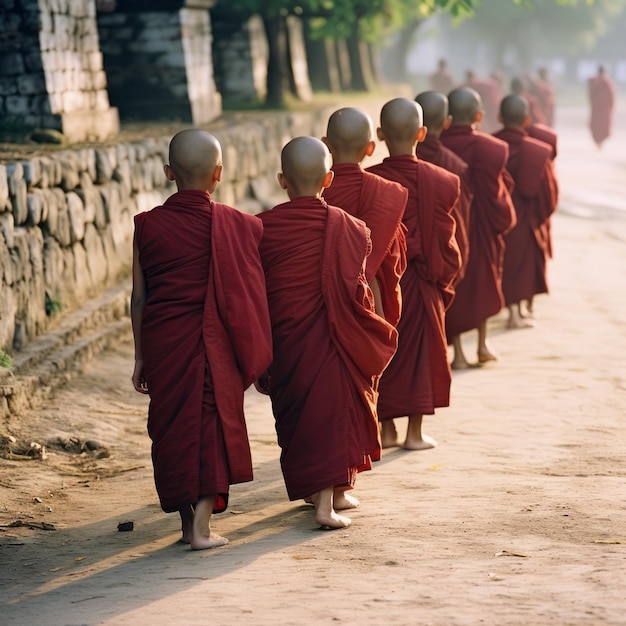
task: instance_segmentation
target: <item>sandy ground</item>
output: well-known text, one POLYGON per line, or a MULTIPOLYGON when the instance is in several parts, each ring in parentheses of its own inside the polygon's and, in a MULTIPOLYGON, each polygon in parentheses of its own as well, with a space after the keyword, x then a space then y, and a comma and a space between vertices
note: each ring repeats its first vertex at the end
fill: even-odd
MULTIPOLYGON (((296 624, 527 625, 626 624, 626 151, 626 123, 600 153, 590 144, 584 110, 560 111, 562 204, 554 223, 556 256, 550 268, 552 294, 536 301, 537 327, 507 332, 503 315, 492 320, 490 337, 501 361, 483 368, 454 374, 452 406, 426 421, 427 431, 440 442, 436 449, 424 452, 387 451, 373 471, 359 477, 356 493, 362 501, 349 530, 332 532, 318 531, 309 506, 287 501, 280 471, 272 417, 267 399, 249 390, 246 401, 256 480, 233 488, 230 511, 215 518, 214 528, 231 539, 228 547, 197 553, 178 543, 178 519, 160 512, 152 480, 149 442, 145 430, 146 400, 131 390, 132 349, 129 343, 100 357, 84 374, 56 392, 40 410, 2 424, 0 432, 44 444, 59 437, 98 441, 102 447, 94 452, 71 453, 49 444, 47 461, 0 460, 0 622, 4 624, 89 625, 205 624, 286 625, 296 624), (118 522, 134 521, 133 532, 118 532, 118 522), (8 526, 19 519, 23 527, 8 526)), ((467 337, 467 354, 475 351, 475 337, 467 337)))

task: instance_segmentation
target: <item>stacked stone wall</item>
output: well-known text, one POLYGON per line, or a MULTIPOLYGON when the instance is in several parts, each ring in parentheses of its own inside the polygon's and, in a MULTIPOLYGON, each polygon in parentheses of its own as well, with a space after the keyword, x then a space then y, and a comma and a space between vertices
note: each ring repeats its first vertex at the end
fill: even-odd
MULTIPOLYGON (((46 155, 0 164, 0 348, 14 354, 69 313, 130 276, 132 256, 133 215, 159 204, 176 189, 165 178, 162 167, 167 161, 167 149, 171 136, 101 146, 64 150, 46 155)), ((282 146, 294 136, 306 135, 323 136, 328 116, 327 110, 311 113, 284 113, 248 115, 246 119, 213 130, 223 146, 224 174, 214 199, 249 212, 256 212, 279 200, 286 200, 276 182, 282 146)))

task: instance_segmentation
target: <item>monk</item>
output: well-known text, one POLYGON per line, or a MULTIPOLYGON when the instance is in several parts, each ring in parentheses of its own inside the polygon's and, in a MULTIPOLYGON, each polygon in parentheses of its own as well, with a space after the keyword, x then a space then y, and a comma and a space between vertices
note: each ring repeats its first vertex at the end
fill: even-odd
POLYGON ((443 93, 447 93, 453 89, 455 82, 453 77, 448 68, 448 64, 446 59, 439 59, 437 69, 429 78, 430 85, 433 90, 443 93))
POLYGON ((503 99, 500 110, 500 117, 505 127, 494 135, 509 144, 509 158, 506 166, 516 185, 512 194, 518 224, 505 235, 505 247, 502 284, 505 303, 509 310, 508 327, 516 329, 532 327, 532 323, 522 315, 521 301, 531 301, 535 295, 548 292, 546 265, 547 254, 542 228, 555 209, 558 198, 558 189, 554 175, 551 157, 552 150, 551 146, 531 138, 524 131, 530 124, 530 110, 527 101, 522 96, 510 95, 503 99))
POLYGON ((505 168, 508 158, 508 145, 504 142, 477 130, 476 126, 482 118, 482 107, 478 93, 468 88, 459 88, 448 95, 452 125, 440 135, 442 143, 454 152, 468 164, 473 197, 470 213, 470 254, 464 277, 456 289, 456 297, 446 316, 447 335, 454 348, 453 370, 471 367, 462 350, 461 333, 474 329, 478 330, 478 365, 498 359, 487 343, 487 319, 500 311, 504 304, 501 281, 504 246, 503 235, 515 225, 516 217, 510 193, 514 183, 505 168))
POLYGON ((402 301, 399 284, 400 279, 406 268, 406 244, 402 220, 408 197, 408 191, 402 186, 365 171, 361 164, 375 149, 372 120, 367 114, 356 108, 343 108, 333 113, 330 117, 324 142, 329 148, 333 161, 332 169, 334 176, 332 185, 324 191, 324 198, 329 204, 340 207, 352 215, 364 221, 370 230, 372 249, 366 264, 366 276, 378 304, 377 312, 395 327, 399 323, 402 301))
POLYGON ((404 185, 409 190, 409 200, 404 216, 404 223, 407 228, 407 269, 402 278, 403 312, 398 326, 399 340, 397 352, 381 379, 378 408, 383 448, 399 444, 394 418, 409 416, 407 432, 403 447, 409 450, 422 450, 434 447, 438 443, 422 431, 423 416, 434 414, 436 408, 449 406, 451 376, 445 331, 445 312, 454 297, 453 282, 461 263, 459 250, 455 238, 455 223, 451 214, 460 196, 459 177, 442 168, 417 159, 415 155, 417 145, 426 135, 420 104, 406 98, 396 98, 386 103, 382 109, 378 138, 386 143, 390 156, 368 170, 404 185))
POLYGON ((330 155, 324 143, 312 137, 297 137, 284 146, 281 157, 282 171, 278 176, 279 183, 288 193, 289 201, 259 215, 264 227, 261 256, 266 278, 273 337, 274 359, 267 376, 267 386, 271 397, 281 455, 281 467, 290 500, 304 499, 315 504, 315 521, 324 529, 346 528, 351 518, 336 511, 356 507, 359 501, 346 492, 353 489, 358 472, 371 469, 371 462, 380 459, 380 443, 376 411, 378 380, 397 348, 397 330, 374 312, 373 296, 365 276, 365 262, 371 246, 368 230, 364 223, 337 207, 328 206, 320 194, 331 184, 330 155))
POLYGON ((538 74, 531 84, 531 93, 537 98, 545 119, 545 124, 551 127, 554 126, 555 98, 554 88, 549 78, 548 70, 544 65, 538 69, 538 74))
POLYGON ((135 216, 131 313, 135 345, 135 364, 132 380, 135 390, 150 396, 148 431, 152 441, 152 455, 156 488, 164 512, 179 512, 182 524, 182 541, 196 551, 221 546, 228 542, 210 529, 211 514, 226 510, 230 484, 253 480, 251 457, 243 411, 243 392, 268 366, 272 359, 270 320, 259 250, 263 230, 259 220, 210 199, 222 176, 221 144, 208 132, 192 129, 175 134, 169 146, 169 163, 164 168, 168 180, 175 181, 178 190, 163 205, 135 216))
POLYGON ((449 114, 449 107, 447 95, 434 91, 426 91, 417 95, 415 100, 422 107, 424 124, 427 128, 427 134, 417 148, 417 154, 418 158, 443 168, 457 175, 460 180, 460 197, 452 212, 456 225, 455 235, 461 258, 461 266, 453 284, 454 288, 462 280, 469 257, 469 237, 470 209, 473 196, 468 178, 468 166, 463 160, 441 143, 440 138, 441 133, 451 125, 452 118, 449 114))
POLYGON ((474 90, 479 94, 482 110, 482 115, 479 123, 481 132, 489 133, 494 132, 498 127, 498 109, 501 98, 501 89, 499 81, 490 77, 480 77, 477 73, 472 70, 466 70, 466 80, 463 86, 474 90))
POLYGON ((604 66, 600 65, 596 76, 588 79, 588 95, 591 109, 590 126, 592 137, 598 148, 601 148, 603 143, 609 138, 611 134, 615 103, 616 99, 616 90, 613 81, 607 74, 604 66))
POLYGON ((511 82, 511 94, 523 97, 527 102, 529 106, 531 124, 539 124, 546 125, 546 118, 539 100, 536 96, 532 94, 528 85, 528 81, 516 75, 511 82))

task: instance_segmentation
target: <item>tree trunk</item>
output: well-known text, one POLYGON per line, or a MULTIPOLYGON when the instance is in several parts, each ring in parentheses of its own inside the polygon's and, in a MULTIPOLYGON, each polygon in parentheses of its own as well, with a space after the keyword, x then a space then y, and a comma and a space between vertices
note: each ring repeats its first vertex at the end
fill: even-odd
POLYGON ((358 32, 358 28, 355 28, 348 40, 348 49, 350 60, 350 66, 352 78, 352 89, 358 91, 370 91, 376 88, 373 71, 371 66, 369 53, 366 42, 361 39, 358 32))
POLYGON ((265 26, 268 42, 268 56, 267 89, 266 106, 274 108, 283 108, 285 104, 285 96, 290 90, 287 35, 285 18, 279 15, 263 15, 263 21, 265 26))
POLYGON ((329 39, 312 39, 311 32, 308 20, 305 23, 305 38, 308 62, 309 76, 312 87, 315 91, 325 91, 336 93, 341 91, 340 73, 338 63, 337 54, 334 41, 329 39))
POLYGON ((413 38, 414 34, 421 22, 418 20, 408 24, 396 34, 396 39, 392 45, 385 51, 383 58, 383 72, 385 77, 391 82, 406 82, 409 78, 407 72, 407 57, 413 43, 413 38))

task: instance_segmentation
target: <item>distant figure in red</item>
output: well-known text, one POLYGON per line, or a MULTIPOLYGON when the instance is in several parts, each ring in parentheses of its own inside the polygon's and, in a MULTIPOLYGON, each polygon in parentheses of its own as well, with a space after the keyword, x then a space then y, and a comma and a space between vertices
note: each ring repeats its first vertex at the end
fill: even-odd
POLYGON ((511 82, 511 94, 523 97, 527 102, 529 107, 530 123, 531 125, 538 124, 546 125, 547 121, 539 100, 536 96, 532 94, 526 80, 518 76, 513 78, 511 82))
POLYGON ((150 395, 148 430, 151 440, 156 489, 164 512, 179 512, 182 523, 182 541, 196 551, 226 544, 228 540, 210 531, 211 515, 227 509, 229 485, 252 480, 252 464, 243 409, 243 393, 269 365, 272 359, 270 319, 259 252, 263 226, 257 219, 210 199, 222 176, 222 154, 219 142, 207 132, 187 129, 174 136, 169 146, 169 164, 164 166, 167 179, 175 181, 178 189, 163 205, 135 216, 135 226, 131 312, 135 343, 135 365, 132 381, 136 391, 150 395))
POLYGON ((440 59, 438 62, 438 66, 437 71, 430 75, 429 80, 433 90, 446 94, 453 89, 455 82, 453 77, 448 70, 448 65, 446 59, 440 59))
POLYGON ((611 133, 616 95, 614 83, 606 73, 605 67, 601 65, 598 69, 598 74, 588 80, 588 93, 591 109, 590 124, 591 134, 596 145, 600 148, 605 140, 610 137, 611 133))
POLYGON ((399 284, 406 267, 406 251, 405 228, 402 221, 408 197, 408 191, 400 185, 363 170, 362 163, 375 149, 373 122, 369 116, 357 108, 347 107, 335 111, 329 119, 326 136, 322 139, 330 150, 333 160, 332 170, 334 174, 332 185, 322 193, 328 204, 340 207, 351 215, 364 221, 370 230, 372 250, 366 261, 366 277, 374 294, 378 314, 396 327, 400 319, 402 301, 399 284))
POLYGON ((358 500, 347 493, 354 486, 358 472, 371 469, 371 462, 380 459, 380 442, 376 409, 378 380, 397 348, 397 330, 374 312, 373 296, 365 277, 365 261, 372 248, 366 224, 337 207, 328 206, 321 196, 332 180, 329 151, 323 142, 311 137, 297 137, 283 147, 279 182, 291 199, 258 216, 264 227, 261 255, 266 281, 273 337, 274 359, 268 373, 267 388, 271 397, 281 455, 281 467, 290 500, 303 499, 315 505, 315 519, 322 529, 346 528, 352 521, 336 511, 358 507, 358 500))
POLYGON ((396 98, 386 103, 382 109, 378 138, 386 143, 390 155, 381 164, 370 167, 369 171, 402 184, 410 193, 403 220, 407 230, 407 268, 401 280, 403 310, 398 329, 399 337, 398 350, 381 379, 378 409, 383 447, 398 446, 398 435, 393 418, 408 417, 408 425, 403 447, 410 450, 422 450, 434 447, 437 441, 422 432, 423 415, 434 415, 436 408, 449 406, 451 375, 448 359, 445 326, 445 312, 454 297, 453 281, 459 270, 461 260, 455 237, 455 222, 451 214, 459 198, 460 184, 459 177, 444 169, 415 157, 416 146, 425 136, 427 131, 422 122, 422 110, 419 104, 407 98, 396 98))
POLYGON ((490 77, 481 78, 472 70, 466 71, 466 81, 463 86, 473 89, 479 94, 482 108, 482 117, 477 130, 487 133, 493 133, 499 126, 498 118, 499 108, 499 104, 502 96, 501 87, 499 81, 490 77))
POLYGON ((446 95, 435 91, 428 91, 418 94, 415 100, 422 107, 424 124, 428 130, 425 138, 417 145, 417 154, 418 158, 443 168, 457 175, 460 180, 460 197, 452 212, 456 225, 455 236, 461 257, 461 267, 453 283, 455 287, 463 278, 470 254, 469 245, 470 211, 473 195, 468 177, 468 165, 452 151, 443 145, 440 139, 441 133, 447 129, 452 124, 452 118, 449 114, 449 103, 446 95))
POLYGON ((464 277, 457 286, 455 299, 446 315, 446 327, 448 340, 454 347, 453 369, 468 368, 470 364, 463 353, 460 334, 473 329, 478 329, 478 364, 498 359, 487 343, 487 319, 499 312, 504 304, 502 289, 502 268, 504 249, 503 235, 516 224, 515 211, 510 193, 514 184, 506 169, 509 151, 506 143, 475 129, 481 120, 482 107, 478 93, 471 88, 459 88, 449 94, 449 104, 453 122, 449 129, 440 134, 442 143, 454 152, 468 164, 473 197, 470 213, 470 254, 464 277))
POLYGON ((506 305, 509 310, 508 327, 516 329, 532 327, 533 323, 524 317, 521 307, 522 301, 531 301, 535 295, 548 292, 546 264, 548 254, 545 245, 544 233, 545 225, 556 208, 558 197, 558 190, 551 157, 553 147, 528 136, 525 130, 530 124, 529 105, 522 96, 511 95, 504 98, 501 104, 500 115, 504 128, 494 135, 509 144, 509 157, 506 168, 516 182, 512 196, 516 211, 517 223, 504 237, 505 245, 502 286, 506 305))
POLYGON ((555 97, 554 88, 549 79, 547 67, 540 67, 538 70, 538 77, 531 81, 531 91, 538 101, 544 116, 546 125, 553 127, 554 125, 555 97))

